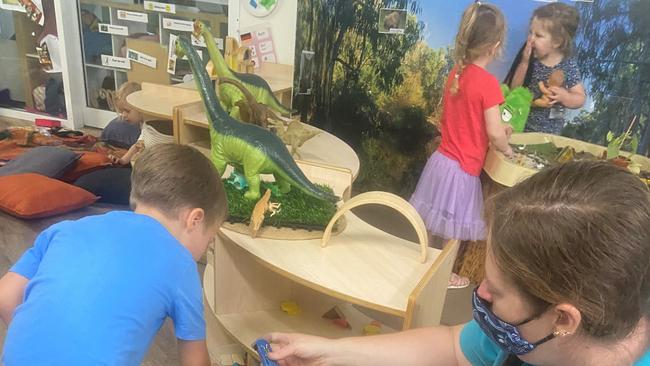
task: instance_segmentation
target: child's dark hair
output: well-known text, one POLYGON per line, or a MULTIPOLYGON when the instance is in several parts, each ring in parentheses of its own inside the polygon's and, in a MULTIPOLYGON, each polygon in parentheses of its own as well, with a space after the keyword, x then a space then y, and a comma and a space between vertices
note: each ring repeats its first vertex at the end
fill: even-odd
POLYGON ((455 64, 455 74, 450 89, 453 95, 458 92, 459 84, 458 80, 465 66, 469 64, 478 58, 487 54, 498 44, 503 46, 505 35, 505 19, 503 15, 496 6, 489 4, 483 4, 477 1, 466 9, 463 14, 455 41, 453 56, 455 64))
POLYGON ((533 19, 537 19, 545 23, 545 28, 550 34, 554 42, 560 43, 559 49, 565 56, 569 56, 573 50, 573 41, 576 35, 580 19, 579 13, 575 7, 558 2, 545 5, 536 9, 533 14, 533 19))
POLYGON ((581 333, 606 341, 622 340, 635 329, 642 318, 650 316, 650 190, 637 176, 608 162, 600 161, 576 161, 545 169, 512 188, 504 191, 491 198, 486 205, 486 219, 489 230, 489 246, 498 267, 504 275, 528 300, 535 310, 541 312, 553 304, 570 303, 581 312, 581 333))
POLYGON ((179 209, 188 208, 200 208, 204 210, 205 220, 209 228, 213 224, 221 224, 227 216, 227 198, 219 175, 213 164, 199 151, 189 146, 173 144, 157 144, 144 150, 135 163, 131 177, 131 202, 133 207, 140 203, 156 208, 171 218, 177 215, 179 209))

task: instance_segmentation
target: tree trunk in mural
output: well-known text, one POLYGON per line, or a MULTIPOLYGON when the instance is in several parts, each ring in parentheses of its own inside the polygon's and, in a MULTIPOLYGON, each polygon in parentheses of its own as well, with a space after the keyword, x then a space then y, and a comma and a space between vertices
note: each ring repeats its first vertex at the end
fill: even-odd
MULTIPOLYGON (((384 7, 385 2, 381 0, 364 1, 360 0, 301 0, 299 4, 299 20, 296 55, 300 55, 301 50, 315 51, 313 90, 310 106, 311 112, 311 122, 328 128, 332 128, 331 113, 332 103, 336 96, 333 89, 335 69, 342 49, 350 46, 346 36, 354 32, 359 41, 355 41, 354 47, 362 53, 358 61, 347 65, 355 65, 357 70, 350 70, 352 75, 358 74, 363 62, 366 47, 393 49, 403 55, 408 47, 382 47, 382 42, 387 46, 394 44, 396 40, 391 38, 408 38, 411 44, 420 37, 420 28, 414 27, 415 34, 400 36, 388 36, 379 34, 377 27, 380 9, 384 7)), ((417 0, 410 3, 410 10, 415 13, 420 9, 417 0)), ((404 6, 405 1, 396 2, 395 6, 404 6)), ((391 59, 387 57, 386 62, 390 63, 391 59)))

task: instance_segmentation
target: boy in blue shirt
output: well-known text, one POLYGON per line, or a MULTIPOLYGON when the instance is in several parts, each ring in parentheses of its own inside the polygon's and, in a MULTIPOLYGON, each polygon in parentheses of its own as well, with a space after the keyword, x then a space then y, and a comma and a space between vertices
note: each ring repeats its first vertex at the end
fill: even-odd
POLYGON ((8 327, 2 359, 5 366, 24 365, 140 365, 151 343, 167 316, 173 320, 182 365, 210 365, 205 339, 202 293, 196 261, 205 251, 227 213, 227 200, 216 169, 199 151, 186 146, 163 144, 145 150, 134 167, 132 177, 131 201, 134 211, 118 211, 55 224, 41 233, 30 248, 0 281, 0 315, 8 327))

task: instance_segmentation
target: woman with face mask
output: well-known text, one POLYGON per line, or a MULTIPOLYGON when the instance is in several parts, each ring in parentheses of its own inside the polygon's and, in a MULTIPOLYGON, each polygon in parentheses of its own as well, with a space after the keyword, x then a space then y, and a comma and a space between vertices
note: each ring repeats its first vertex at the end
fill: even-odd
POLYGON ((384 335, 333 340, 303 335, 274 333, 266 336, 273 348, 270 357, 282 365, 484 365, 488 366, 529 365, 650 366, 650 191, 636 176, 607 162, 581 161, 552 167, 491 198, 486 204, 486 221, 488 225, 488 249, 485 279, 475 291, 472 300, 474 320, 462 326, 425 328, 384 335))

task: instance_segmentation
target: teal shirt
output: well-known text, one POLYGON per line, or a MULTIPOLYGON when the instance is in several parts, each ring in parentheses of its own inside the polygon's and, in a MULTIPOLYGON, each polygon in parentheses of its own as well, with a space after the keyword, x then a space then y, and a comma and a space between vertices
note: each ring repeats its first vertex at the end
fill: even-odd
MULTIPOLYGON (((500 366, 506 359, 509 355, 500 349, 497 344, 491 341, 475 321, 471 321, 462 330, 460 338, 460 344, 462 352, 470 363, 474 366, 500 366)), ((634 366, 650 366, 650 350, 641 359, 636 362, 634 366)), ((524 363, 524 366, 533 366, 528 364, 524 363)))

